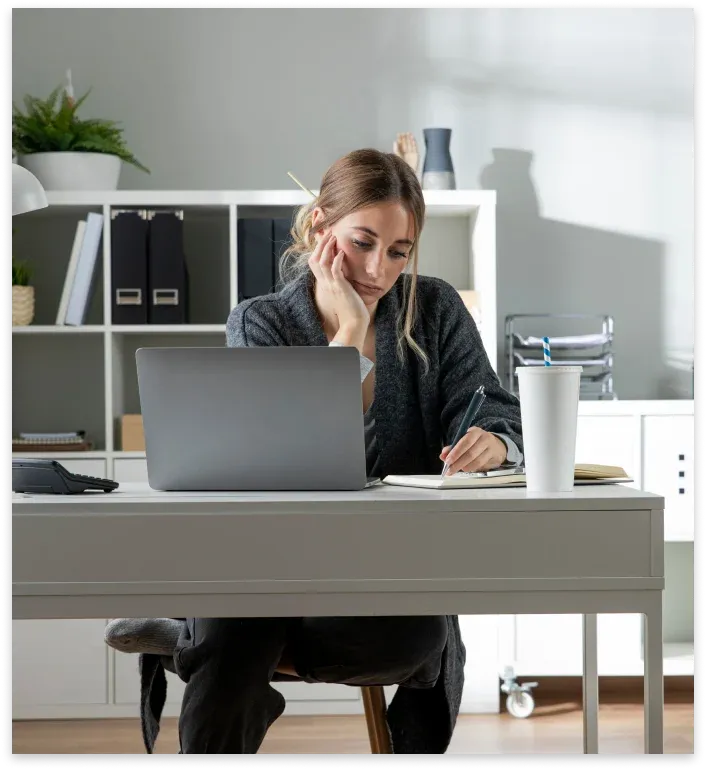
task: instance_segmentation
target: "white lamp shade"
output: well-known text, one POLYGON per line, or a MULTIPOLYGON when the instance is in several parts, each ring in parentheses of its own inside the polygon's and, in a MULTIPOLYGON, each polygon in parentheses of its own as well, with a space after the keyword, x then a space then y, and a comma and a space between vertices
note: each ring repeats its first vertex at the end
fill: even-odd
POLYGON ((47 207, 48 203, 45 191, 38 179, 29 171, 23 167, 13 163, 12 168, 12 216, 47 207))

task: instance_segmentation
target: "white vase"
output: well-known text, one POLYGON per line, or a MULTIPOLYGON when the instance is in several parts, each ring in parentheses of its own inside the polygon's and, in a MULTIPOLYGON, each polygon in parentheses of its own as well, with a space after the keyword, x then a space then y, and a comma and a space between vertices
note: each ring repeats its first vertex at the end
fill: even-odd
POLYGON ((20 164, 34 174, 41 183, 45 190, 81 190, 100 191, 117 189, 122 162, 118 156, 103 153, 81 152, 44 152, 18 156, 20 164))

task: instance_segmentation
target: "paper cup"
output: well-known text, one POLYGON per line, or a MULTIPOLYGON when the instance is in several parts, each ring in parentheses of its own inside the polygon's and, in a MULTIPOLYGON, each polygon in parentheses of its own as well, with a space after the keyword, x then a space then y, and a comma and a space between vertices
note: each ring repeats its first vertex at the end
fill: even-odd
POLYGON ((515 368, 518 379, 521 409, 525 472, 528 492, 568 492, 574 488, 575 457, 578 407, 582 366, 534 366, 515 368))

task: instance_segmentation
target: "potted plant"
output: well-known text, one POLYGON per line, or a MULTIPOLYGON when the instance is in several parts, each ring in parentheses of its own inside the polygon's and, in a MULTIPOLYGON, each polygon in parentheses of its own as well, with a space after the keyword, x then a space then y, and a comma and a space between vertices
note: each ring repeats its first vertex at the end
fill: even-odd
POLYGON ((34 287, 30 285, 32 270, 28 263, 17 260, 13 257, 12 262, 12 320, 13 326, 23 326, 31 324, 34 316, 34 287))
POLYGON ((137 160, 127 147, 118 123, 111 120, 78 118, 77 112, 90 93, 90 88, 79 100, 73 100, 72 91, 60 86, 53 90, 47 99, 25 96, 25 113, 13 104, 13 151, 17 154, 19 163, 35 175, 46 190, 116 190, 122 163, 126 162, 149 174, 148 169, 137 160))

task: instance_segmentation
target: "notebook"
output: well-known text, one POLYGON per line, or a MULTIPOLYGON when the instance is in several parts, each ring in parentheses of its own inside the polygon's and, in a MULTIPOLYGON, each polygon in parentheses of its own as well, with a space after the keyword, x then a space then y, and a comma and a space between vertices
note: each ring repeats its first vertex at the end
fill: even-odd
MULTIPOLYGON (((503 469, 481 473, 465 473, 461 472, 442 478, 440 474, 436 475, 389 475, 383 478, 383 484, 440 489, 458 489, 515 486, 526 486, 526 478, 523 467, 518 469, 503 469)), ((633 482, 622 467, 591 464, 576 464, 575 469, 575 485, 619 483, 633 482)))
POLYGON ((36 452, 59 451, 90 451, 93 447, 92 441, 87 440, 85 431, 47 433, 40 433, 26 432, 12 438, 12 452, 19 452, 32 451, 36 452))

